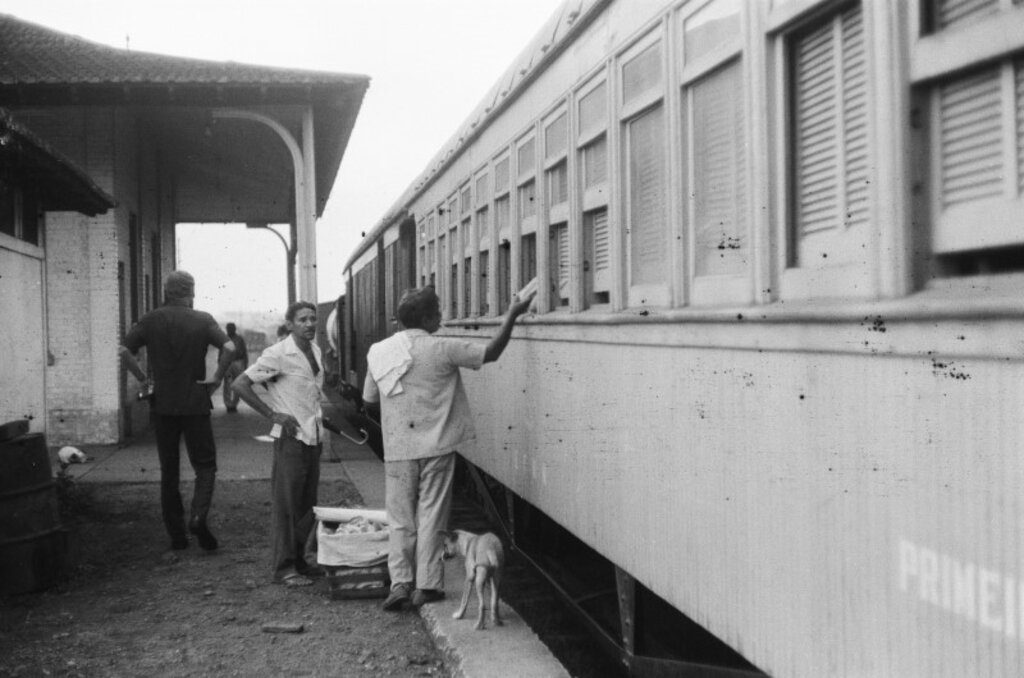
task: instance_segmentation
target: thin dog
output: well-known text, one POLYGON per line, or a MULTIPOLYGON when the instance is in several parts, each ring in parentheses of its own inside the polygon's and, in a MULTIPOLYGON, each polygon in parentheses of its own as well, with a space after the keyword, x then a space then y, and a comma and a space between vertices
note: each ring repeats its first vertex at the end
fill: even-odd
POLYGON ((443 531, 443 559, 447 560, 457 556, 463 557, 465 561, 466 580, 459 608, 453 615, 456 620, 464 617, 472 590, 475 586, 478 602, 478 618, 475 628, 480 631, 485 628, 485 616, 484 591, 486 584, 490 582, 490 615, 492 625, 497 626, 503 625, 499 609, 499 592, 504 566, 504 554, 502 544, 499 538, 490 532, 479 535, 461 530, 443 531))

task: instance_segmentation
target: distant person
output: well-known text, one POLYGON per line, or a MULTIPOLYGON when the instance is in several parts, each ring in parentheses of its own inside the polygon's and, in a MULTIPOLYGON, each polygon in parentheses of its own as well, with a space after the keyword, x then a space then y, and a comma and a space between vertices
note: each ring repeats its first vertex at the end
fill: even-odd
POLYGON ((234 345, 210 314, 192 309, 195 280, 188 272, 178 270, 167 274, 164 283, 165 304, 146 314, 128 331, 122 343, 122 354, 130 371, 152 391, 151 408, 161 470, 161 506, 164 523, 174 549, 185 549, 188 545, 182 500, 179 490, 180 470, 180 439, 184 437, 188 457, 196 475, 188 528, 204 550, 215 550, 219 544, 207 525, 216 476, 216 450, 210 418, 211 394, 221 382, 233 355, 234 345), (209 345, 223 350, 213 377, 206 379, 206 356, 209 345), (152 380, 141 370, 135 356, 141 347, 146 347, 152 380))
POLYGON ((339 352, 338 347, 338 321, 337 304, 335 304, 328 315, 325 324, 325 335, 327 343, 325 362, 326 375, 325 382, 329 387, 334 387, 338 386, 340 378, 338 371, 339 360, 338 359, 339 352))
POLYGON ((384 445, 386 509, 390 526, 388 566, 393 587, 382 605, 385 610, 398 611, 410 603, 417 607, 443 598, 442 541, 439 533, 448 528, 456 450, 474 437, 468 399, 461 378, 461 368, 478 369, 485 363, 498 360, 508 343, 516 319, 528 309, 534 294, 513 302, 499 330, 487 345, 460 339, 433 337, 441 322, 440 302, 432 286, 404 292, 396 313, 403 330, 369 347, 368 366, 362 397, 371 413, 379 402, 384 445))
POLYGON ((233 387, 242 400, 274 424, 271 432, 274 442, 271 485, 272 501, 271 534, 272 556, 272 581, 291 587, 308 586, 314 583, 310 577, 320 574, 319 568, 306 562, 306 543, 315 523, 313 509, 317 500, 323 432, 321 402, 324 374, 320 349, 314 342, 317 324, 316 309, 312 303, 299 301, 289 307, 285 316, 289 335, 264 350, 256 362, 235 380, 233 387), (266 384, 266 401, 253 388, 253 384, 266 384))
POLYGON ((223 380, 222 389, 222 394, 226 410, 230 413, 237 412, 239 397, 231 387, 232 382, 248 367, 248 350, 244 338, 237 334, 235 323, 230 322, 225 325, 227 335, 235 347, 234 354, 223 380))

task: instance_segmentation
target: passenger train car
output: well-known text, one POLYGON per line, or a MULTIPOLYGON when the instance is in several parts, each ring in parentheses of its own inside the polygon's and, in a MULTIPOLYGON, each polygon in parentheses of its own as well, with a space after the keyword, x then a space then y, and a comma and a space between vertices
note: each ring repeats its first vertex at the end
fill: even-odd
POLYGON ((487 342, 515 291, 537 277, 537 311, 522 319, 501 362, 464 374, 476 418, 477 442, 462 453, 525 553, 561 570, 561 585, 634 674, 822 676, 1019 676, 1024 674, 1024 6, 1021 0, 568 0, 356 250, 346 266, 345 370, 361 386, 369 344, 394 331, 395 304, 403 288, 434 284, 443 298, 445 335, 487 342), (722 662, 680 657, 675 651, 705 631, 722 643, 722 662))

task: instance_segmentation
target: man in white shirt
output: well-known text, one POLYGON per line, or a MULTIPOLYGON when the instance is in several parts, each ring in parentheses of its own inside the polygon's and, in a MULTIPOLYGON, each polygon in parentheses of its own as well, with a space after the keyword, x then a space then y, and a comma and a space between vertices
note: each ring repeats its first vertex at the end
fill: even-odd
POLYGON ((324 373, 320 349, 313 341, 316 331, 316 308, 312 303, 300 301, 291 305, 286 314, 286 326, 291 334, 264 350, 259 359, 233 382, 232 389, 251 407, 274 424, 270 435, 275 438, 272 472, 272 581, 290 586, 307 586, 313 583, 309 576, 317 570, 305 560, 305 545, 315 523, 313 509, 316 503, 323 430, 321 401, 324 373), (253 388, 253 384, 265 384, 267 389, 266 401, 253 388))
POLYGON ((513 302, 497 334, 487 344, 432 336, 441 326, 440 302, 432 287, 406 291, 399 303, 396 315, 405 330, 369 347, 368 368, 362 398, 370 410, 380 402, 385 461, 385 499, 390 529, 388 566, 393 588, 382 606, 388 611, 399 611, 410 604, 416 607, 443 598, 442 543, 438 533, 448 528, 456 450, 474 437, 469 405, 460 374, 460 368, 478 369, 484 364, 498 359, 509 341, 516 318, 528 309, 534 295, 513 302))

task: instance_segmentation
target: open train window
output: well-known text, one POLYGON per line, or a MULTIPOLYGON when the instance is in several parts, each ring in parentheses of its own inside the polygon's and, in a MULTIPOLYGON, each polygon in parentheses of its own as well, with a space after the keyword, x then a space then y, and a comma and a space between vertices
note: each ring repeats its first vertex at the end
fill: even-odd
POLYGON ((438 252, 438 266, 436 271, 432 273, 432 277, 439 286, 435 287, 441 302, 442 310, 447 308, 445 301, 448 297, 446 273, 450 260, 448 253, 448 244, 446 236, 443 233, 438 236, 437 242, 438 252))
POLYGON ((521 240, 520 255, 520 276, 524 283, 529 281, 537 276, 537 252, 536 233, 531 233, 522 236, 521 240))
POLYGON ((476 229, 479 238, 477 247, 479 263, 479 274, 477 278, 476 287, 478 291, 479 309, 480 316, 489 316, 491 307, 490 298, 492 293, 488 284, 488 256, 493 240, 492 227, 489 208, 485 206, 476 211, 475 217, 476 229))
POLYGON ((611 268, 610 237, 608 223, 608 208, 604 207, 584 213, 583 223, 584 247, 583 277, 585 302, 587 306, 601 305, 610 303, 611 268))
POLYGON ((549 279, 551 287, 550 298, 552 308, 568 307, 570 299, 570 282, 569 278, 570 264, 569 231, 568 224, 563 222, 559 224, 552 224, 549 230, 549 279))
POLYGON ((1024 272, 1024 139, 1024 2, 987 0, 921 0, 920 9, 923 32, 928 33, 915 43, 911 57, 916 100, 920 107, 916 140, 927 189, 924 210, 928 215, 932 279, 1024 272))
POLYGON ((450 272, 449 317, 454 319, 459 317, 459 296, 458 292, 459 288, 458 280, 459 264, 453 263, 450 268, 450 272))
POLYGON ((490 296, 488 280, 489 260, 489 250, 482 248, 479 254, 478 286, 480 297, 480 316, 488 316, 490 313, 490 296))
POLYGON ((607 134, 608 124, 608 86, 604 80, 599 79, 586 84, 577 94, 578 132, 576 142, 578 168, 577 173, 581 196, 583 253, 582 257, 583 308, 610 303, 611 277, 611 266, 609 214, 609 156, 607 134))
POLYGON ((497 273, 498 277, 497 284, 498 304, 497 313, 502 314, 506 312, 510 304, 511 296, 511 271, 512 267, 511 252, 511 243, 506 239, 499 244, 498 250, 497 273))
POLYGON ((468 317, 474 315, 475 311, 472 306, 472 293, 476 278, 473 274, 473 258, 465 258, 463 266, 463 308, 462 317, 468 317))

